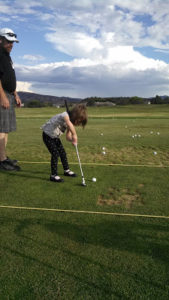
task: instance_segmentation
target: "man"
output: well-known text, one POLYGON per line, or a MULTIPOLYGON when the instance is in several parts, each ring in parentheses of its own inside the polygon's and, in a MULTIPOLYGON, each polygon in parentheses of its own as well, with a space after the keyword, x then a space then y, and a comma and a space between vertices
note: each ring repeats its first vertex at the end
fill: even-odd
POLYGON ((16 34, 12 30, 7 28, 2 28, 4 29, 0 29, 0 170, 10 171, 15 170, 17 171, 21 169, 17 164, 17 160, 11 160, 6 154, 6 149, 8 138, 8 133, 16 130, 15 104, 20 107, 21 105, 21 101, 16 91, 16 82, 15 69, 14 71, 12 60, 10 56, 10 53, 13 47, 14 42, 18 42, 16 34))

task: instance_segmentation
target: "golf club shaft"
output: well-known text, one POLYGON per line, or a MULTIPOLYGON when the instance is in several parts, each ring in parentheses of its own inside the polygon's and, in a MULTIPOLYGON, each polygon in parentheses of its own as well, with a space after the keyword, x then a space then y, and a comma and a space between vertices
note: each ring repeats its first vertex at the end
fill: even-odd
POLYGON ((78 150, 77 145, 77 143, 75 146, 78 159, 81 173, 83 181, 84 181, 84 175, 82 170, 81 163, 78 150))

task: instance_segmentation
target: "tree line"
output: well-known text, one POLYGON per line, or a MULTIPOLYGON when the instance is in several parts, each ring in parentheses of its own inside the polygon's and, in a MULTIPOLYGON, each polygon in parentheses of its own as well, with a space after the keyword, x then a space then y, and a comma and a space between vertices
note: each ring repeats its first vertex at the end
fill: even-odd
POLYGON ((130 105, 135 104, 133 105, 140 104, 169 104, 169 96, 160 96, 156 95, 155 97, 149 98, 143 98, 135 96, 131 97, 105 97, 107 98, 99 97, 91 97, 85 98, 85 99, 81 101, 84 102, 89 106, 94 106, 98 104, 96 103, 108 103, 108 102, 112 103, 116 105, 130 105))
MULTIPOLYGON (((103 105, 107 105, 107 103, 111 103, 115 105, 128 105, 147 104, 169 104, 169 96, 160 96, 156 95, 155 97, 149 98, 143 98, 135 96, 133 97, 105 97, 107 98, 101 97, 89 97, 82 100, 79 102, 86 103, 87 106, 95 106, 100 103, 103 105)), ((57 105, 57 101, 55 105, 53 102, 49 101, 44 101, 33 99, 35 100, 32 100, 25 102, 25 107, 35 108, 38 107, 47 107, 57 105)), ((61 106, 65 104, 63 102, 63 104, 61 106)))

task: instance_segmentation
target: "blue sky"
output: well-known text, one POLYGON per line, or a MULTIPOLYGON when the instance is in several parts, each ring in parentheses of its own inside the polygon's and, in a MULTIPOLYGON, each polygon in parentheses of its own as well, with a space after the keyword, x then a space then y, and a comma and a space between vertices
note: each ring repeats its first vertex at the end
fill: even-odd
POLYGON ((35 0, 27 2, 18 0, 0 0, 0 28, 12 28, 18 36, 20 43, 15 44, 11 54, 15 67, 17 78, 17 90, 60 96, 78 97, 82 98, 94 96, 108 97, 121 96, 130 96, 151 97, 157 95, 169 95, 169 0, 80 0, 69 1, 65 0, 35 0))

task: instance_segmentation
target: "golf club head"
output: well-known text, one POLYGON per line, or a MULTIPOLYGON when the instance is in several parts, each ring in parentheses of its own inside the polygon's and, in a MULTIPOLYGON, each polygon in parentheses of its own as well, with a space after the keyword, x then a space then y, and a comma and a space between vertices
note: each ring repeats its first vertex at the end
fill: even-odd
POLYGON ((82 179, 82 186, 85 186, 86 187, 85 179, 83 177, 82 179))

